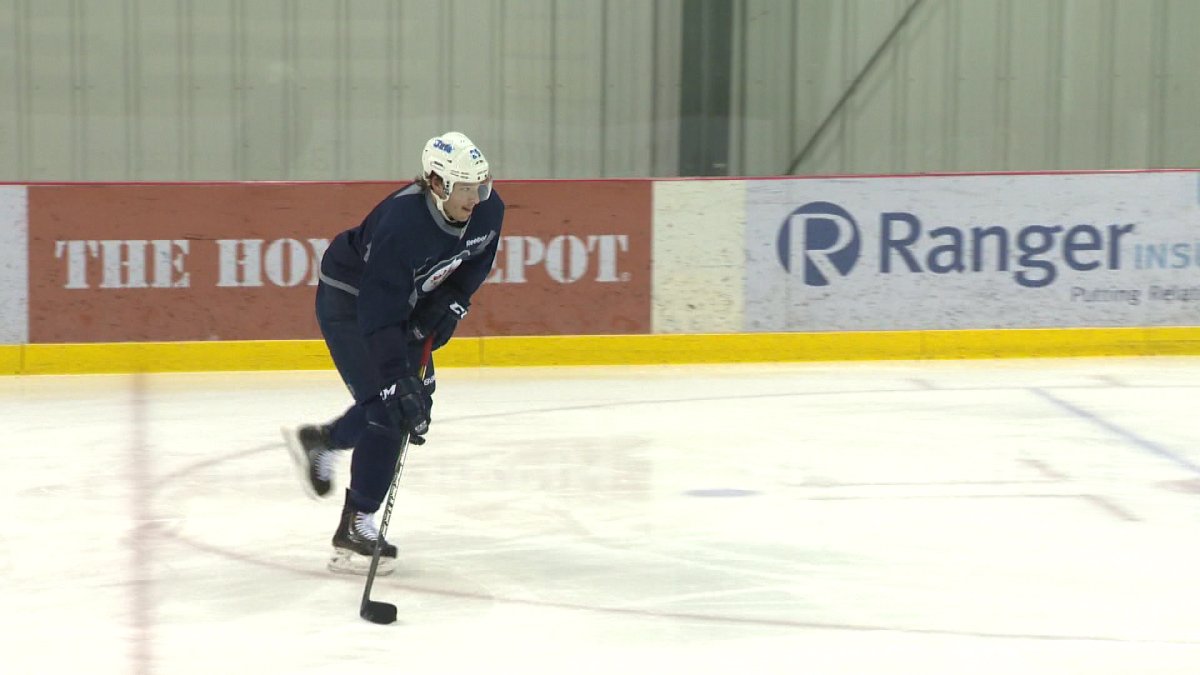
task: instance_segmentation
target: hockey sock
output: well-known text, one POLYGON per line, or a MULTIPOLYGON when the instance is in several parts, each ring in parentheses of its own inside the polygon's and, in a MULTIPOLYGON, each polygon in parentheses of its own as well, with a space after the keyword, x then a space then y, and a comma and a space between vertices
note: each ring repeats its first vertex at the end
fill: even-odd
POLYGON ((383 429, 376 425, 368 425, 361 435, 352 455, 351 464, 351 476, 349 502, 358 510, 369 513, 373 513, 378 510, 389 489, 399 454, 399 440, 389 431, 383 429))
POLYGON ((339 449, 352 448, 356 447, 366 425, 365 407, 357 404, 352 406, 340 417, 330 424, 330 435, 331 447, 339 449))

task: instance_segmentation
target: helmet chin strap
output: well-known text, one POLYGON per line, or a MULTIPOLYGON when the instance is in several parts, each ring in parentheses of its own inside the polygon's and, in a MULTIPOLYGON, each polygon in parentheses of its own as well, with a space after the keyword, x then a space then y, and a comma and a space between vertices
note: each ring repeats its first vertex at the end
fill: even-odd
MULTIPOLYGON (((436 190, 434 190, 431 183, 429 191, 439 212, 448 223, 458 223, 460 222, 452 218, 446 213, 444 205, 448 198, 441 197, 436 190)), ((449 194, 449 186, 446 181, 442 178, 443 191, 449 194)))
POLYGON ((441 197, 436 191, 431 189, 430 192, 438 210, 447 221, 453 222, 453 219, 449 217, 444 210, 444 206, 446 199, 441 197))

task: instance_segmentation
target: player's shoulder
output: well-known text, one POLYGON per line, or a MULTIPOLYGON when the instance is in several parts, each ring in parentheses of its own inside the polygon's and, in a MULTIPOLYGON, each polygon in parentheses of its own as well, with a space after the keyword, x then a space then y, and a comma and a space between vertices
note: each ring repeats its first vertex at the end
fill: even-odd
POLYGON ((391 227, 404 223, 419 222, 431 218, 425 192, 421 185, 414 182, 394 192, 382 201, 377 209, 380 219, 391 227))
POLYGON ((505 209, 505 204, 501 196, 497 190, 493 188, 491 194, 486 201, 482 202, 476 206, 476 213, 485 213, 493 217, 502 217, 505 209))
POLYGON ((408 206, 424 204, 425 198, 425 193, 423 187, 418 183, 414 181, 395 191, 386 198, 385 202, 395 205, 403 205, 408 206))

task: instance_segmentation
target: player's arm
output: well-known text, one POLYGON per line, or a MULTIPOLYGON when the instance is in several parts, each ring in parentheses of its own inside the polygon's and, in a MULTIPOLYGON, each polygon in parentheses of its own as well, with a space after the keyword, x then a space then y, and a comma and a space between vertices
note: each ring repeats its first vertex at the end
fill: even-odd
POLYGON ((490 241, 482 254, 465 262, 447 278, 443 285, 452 289, 461 297, 469 301, 470 297, 481 287, 491 270, 498 250, 499 236, 496 236, 490 241))
POLYGON ((447 281, 469 299, 482 285, 490 273, 497 253, 505 210, 505 206, 498 193, 493 192, 490 201, 494 202, 496 225, 495 229, 496 235, 488 244, 483 254, 467 261, 456 270, 447 281))
POLYGON ((414 267, 412 247, 402 245, 399 237, 390 231, 378 232, 372 240, 360 284, 358 303, 358 321, 370 354, 384 385, 406 375, 411 375, 407 352, 407 334, 414 292, 414 267))
MULTIPOLYGON (((370 358, 378 370, 380 387, 378 395, 394 431, 411 432, 411 441, 420 445, 419 437, 428 429, 429 419, 422 382, 409 362, 407 333, 414 295, 414 270, 412 246, 402 246, 393 229, 379 233, 372 239, 359 289, 358 318, 370 358)), ((356 398, 367 396, 369 392, 356 393, 356 398)), ((368 421, 373 423, 370 407, 367 413, 368 421)))
POLYGON ((412 334, 419 339, 431 334, 435 336, 434 349, 440 348, 450 339, 458 324, 467 315, 471 298, 486 279, 492 268, 498 249, 499 235, 491 239, 481 254, 466 261, 427 297, 423 299, 414 314, 412 334))

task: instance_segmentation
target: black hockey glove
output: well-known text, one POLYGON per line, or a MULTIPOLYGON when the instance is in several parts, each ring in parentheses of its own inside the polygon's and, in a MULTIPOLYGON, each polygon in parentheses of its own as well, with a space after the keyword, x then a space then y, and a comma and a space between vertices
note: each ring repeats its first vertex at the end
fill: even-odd
POLYGON ((411 320, 413 338, 423 340, 430 335, 434 335, 433 350, 438 349, 449 341, 459 322, 467 315, 470 303, 468 296, 455 288, 444 285, 434 290, 431 294, 418 303, 411 320))
POLYGON ((399 379, 380 391, 380 400, 384 404, 393 423, 401 432, 409 432, 412 444, 421 445, 426 441, 422 436, 428 431, 430 420, 424 399, 423 387, 419 378, 410 376, 399 379))

